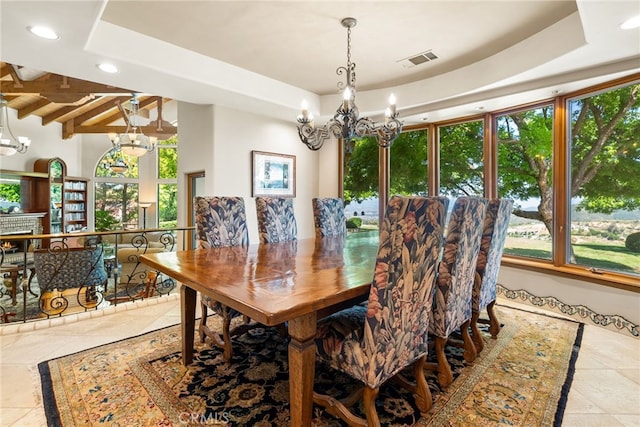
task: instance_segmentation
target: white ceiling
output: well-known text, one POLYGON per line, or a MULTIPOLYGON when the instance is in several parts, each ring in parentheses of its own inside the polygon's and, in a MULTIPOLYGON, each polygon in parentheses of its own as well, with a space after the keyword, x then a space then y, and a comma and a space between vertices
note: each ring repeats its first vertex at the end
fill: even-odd
POLYGON ((357 103, 362 114, 376 116, 384 111, 389 93, 395 93, 402 119, 407 123, 438 120, 496 109, 505 100, 511 104, 543 99, 617 76, 640 71, 640 29, 623 30, 618 27, 627 18, 640 14, 639 0, 519 1, 218 1, 0 1, 0 59, 5 62, 198 104, 221 104, 294 122, 302 98, 308 101, 315 116, 331 116, 338 105, 336 67, 346 65, 346 31, 339 22, 349 15, 359 20, 352 32, 352 61, 356 63, 357 103), (431 49, 440 59, 407 69, 398 61, 431 49), (62 36, 56 41, 40 40, 25 30, 35 24, 49 25, 62 36), (107 75, 95 68, 98 62, 111 62, 120 68, 119 74, 107 75))

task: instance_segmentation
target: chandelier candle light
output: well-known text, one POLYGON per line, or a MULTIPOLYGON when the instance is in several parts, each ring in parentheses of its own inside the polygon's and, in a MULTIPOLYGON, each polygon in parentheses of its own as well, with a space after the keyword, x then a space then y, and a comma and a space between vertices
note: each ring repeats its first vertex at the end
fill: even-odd
POLYGON ((108 136, 115 148, 130 156, 139 157, 154 150, 157 143, 157 137, 144 135, 139 128, 139 102, 134 93, 130 102, 131 108, 128 117, 120 104, 119 107, 125 118, 127 125, 125 132, 119 135, 115 133, 109 133, 108 136))
POLYGON ((355 102, 356 89, 355 84, 356 77, 355 72, 355 63, 351 63, 351 28, 355 27, 357 22, 355 18, 348 17, 341 20, 341 25, 347 29, 347 66, 337 68, 336 75, 346 74, 346 85, 343 81, 338 82, 338 88, 343 90, 343 101, 333 117, 324 126, 319 128, 315 127, 312 114, 309 113, 307 102, 303 101, 301 114, 297 117, 299 138, 310 150, 317 150, 321 148, 325 141, 331 137, 340 138, 346 141, 367 136, 378 136, 378 146, 388 148, 401 132, 403 124, 397 118, 398 114, 396 110, 395 98, 392 94, 389 100, 390 104, 385 113, 385 122, 377 123, 367 117, 359 117, 359 112, 355 102))
POLYGON ((30 139, 26 137, 20 136, 16 138, 9 126, 8 109, 7 101, 4 98, 3 94, 0 94, 0 156, 11 156, 17 153, 26 153, 28 148, 31 143, 30 139))

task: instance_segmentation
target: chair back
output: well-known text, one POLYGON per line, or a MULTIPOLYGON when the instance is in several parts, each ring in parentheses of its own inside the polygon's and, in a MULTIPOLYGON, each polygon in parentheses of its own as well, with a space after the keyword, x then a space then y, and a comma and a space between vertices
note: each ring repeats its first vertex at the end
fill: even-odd
POLYGON ((242 197, 226 197, 204 196, 196 196, 194 199, 194 205, 196 232, 196 242, 198 248, 226 247, 227 246, 245 246, 249 244, 249 236, 246 221, 246 214, 244 200, 242 197))
POLYGON ((256 206, 258 227, 260 243, 274 243, 290 241, 297 239, 297 226, 293 206, 293 199, 289 198, 261 197, 256 197, 256 206))
POLYGON ((54 241, 48 249, 39 249, 34 252, 34 265, 41 294, 45 291, 51 291, 55 289, 59 291, 76 288, 100 286, 107 281, 107 274, 104 267, 103 250, 101 246, 89 248, 70 248, 65 245, 54 241))
POLYGON ((466 321, 471 319, 472 311, 472 293, 476 266, 486 211, 487 199, 476 197, 458 197, 455 202, 449 218, 444 248, 437 278, 433 308, 433 318, 430 327, 430 332, 439 337, 446 338, 466 321))
POLYGON ((513 205, 513 201, 508 199, 493 199, 488 202, 482 237, 477 261, 476 270, 480 280, 474 285, 472 307, 473 311, 479 311, 487 307, 488 304, 496 300, 496 284, 508 228, 511 213, 513 205))
POLYGON ((390 199, 380 231, 380 240, 374 276, 370 291, 362 344, 365 362, 364 371, 358 377, 373 387, 384 382, 406 366, 428 352, 427 331, 432 305, 432 292, 443 242, 443 233, 448 201, 445 197, 407 197, 395 196, 390 199))
POLYGON ((342 199, 338 198, 313 198, 312 201, 315 229, 316 237, 327 237, 345 235, 347 231, 346 224, 346 218, 344 212, 344 203, 342 199))

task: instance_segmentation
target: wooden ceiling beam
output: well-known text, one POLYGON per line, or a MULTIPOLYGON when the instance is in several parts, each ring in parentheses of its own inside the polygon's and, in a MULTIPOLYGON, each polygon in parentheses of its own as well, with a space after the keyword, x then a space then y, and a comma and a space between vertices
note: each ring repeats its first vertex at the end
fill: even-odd
POLYGON ((75 110, 79 108, 75 106, 65 106, 53 112, 46 115, 42 116, 42 126, 46 125, 67 114, 71 113, 75 110))
MULTIPOLYGON (((127 129, 125 125, 114 126, 96 125, 91 126, 78 126, 74 127, 74 132, 79 134, 114 133, 124 133, 127 129)), ((152 126, 141 126, 138 128, 143 134, 156 132, 157 130, 156 126, 150 125, 152 126)), ((177 134, 178 128, 174 126, 163 126, 163 131, 167 134, 177 134)))
POLYGON ((133 93, 128 89, 124 89, 102 84, 61 76, 54 74, 48 74, 46 78, 42 78, 32 81, 24 81, 17 84, 13 81, 4 80, 0 81, 0 92, 8 94, 13 94, 17 95, 26 94, 45 94, 49 93, 54 94, 75 94, 85 96, 88 94, 112 94, 133 93))
POLYGON ((18 109, 17 115, 18 119, 22 119, 30 115, 36 111, 52 103, 50 100, 44 99, 40 99, 22 108, 18 109))
POLYGON ((11 73, 10 68, 12 68, 12 65, 7 63, 0 63, 2 64, 0 67, 0 78, 2 78, 10 74, 11 73))
MULTIPOLYGON (((73 121, 79 125, 80 125, 90 119, 106 112, 114 108, 115 103, 119 101, 123 102, 130 98, 128 97, 117 97, 115 98, 102 99, 92 103, 96 105, 95 107, 89 110, 84 113, 74 117, 73 121)), ((110 122, 106 122, 109 123, 115 121, 114 119, 110 122)))

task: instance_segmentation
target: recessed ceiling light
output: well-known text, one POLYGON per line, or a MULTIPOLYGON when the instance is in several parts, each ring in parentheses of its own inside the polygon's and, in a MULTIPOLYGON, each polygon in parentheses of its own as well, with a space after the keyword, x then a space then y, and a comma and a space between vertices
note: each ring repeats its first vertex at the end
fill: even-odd
POLYGON ((104 72, 109 73, 117 73, 119 72, 118 68, 114 65, 106 63, 100 63, 102 64, 98 64, 97 67, 104 72))
POLYGON ((33 34, 44 39, 55 40, 59 39, 60 37, 56 32, 49 28, 44 26, 37 25, 28 27, 28 30, 33 34))
POLYGON ((632 17, 621 24, 620 28, 623 29, 632 29, 640 27, 640 15, 635 15, 637 16, 632 17))

